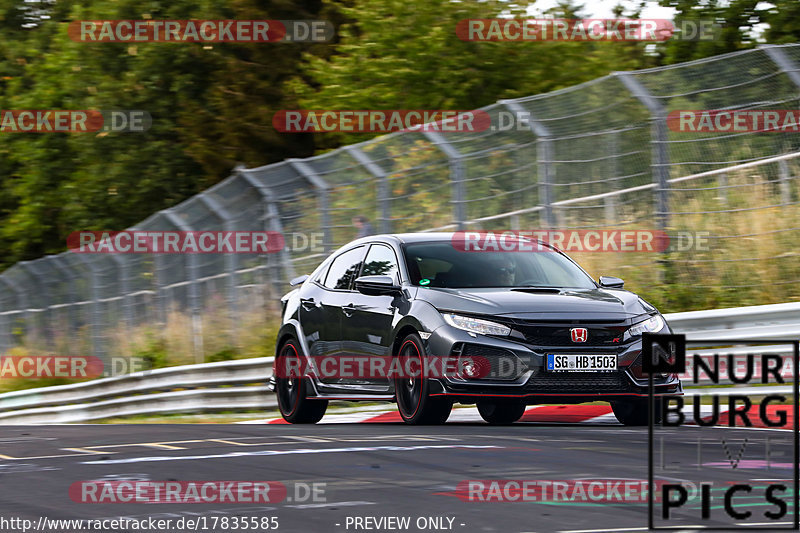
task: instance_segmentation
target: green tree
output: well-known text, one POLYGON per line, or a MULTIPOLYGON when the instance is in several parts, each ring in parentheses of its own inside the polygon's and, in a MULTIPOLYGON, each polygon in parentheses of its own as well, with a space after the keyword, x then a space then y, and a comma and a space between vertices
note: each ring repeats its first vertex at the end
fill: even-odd
MULTIPOLYGON (((353 0, 338 8, 348 21, 340 27, 340 39, 330 57, 308 54, 304 57, 303 74, 288 84, 305 109, 474 109, 504 98, 513 98, 554 90, 592 79, 614 71, 641 67, 647 61, 643 44, 600 42, 471 42, 459 40, 455 26, 464 19, 493 18, 503 15, 525 16, 525 6, 509 9, 509 4, 500 0, 353 0)), ((368 135, 340 135, 325 134, 317 136, 317 146, 323 149, 365 139, 368 135)), ((551 15, 580 16, 581 7, 567 1, 551 11, 551 15)))
POLYGON ((672 40, 658 47, 663 64, 671 64, 755 47, 760 40, 767 43, 787 43, 800 41, 800 3, 795 0, 777 0, 767 3, 756 0, 658 0, 661 6, 675 8, 677 22, 686 21, 713 20, 721 29, 714 39, 690 41, 672 40))
POLYGON ((0 105, 1 109, 143 109, 153 117, 152 129, 144 133, 40 134, 0 134, 0 178, 5 193, 0 201, 0 249, 4 265, 64 250, 67 234, 78 229, 120 229, 135 224, 156 211, 174 205, 227 176, 235 163, 256 166, 294 156, 309 155, 312 151, 311 138, 276 135, 269 122, 273 112, 292 105, 292 96, 284 94, 281 81, 296 74, 302 52, 313 52, 318 45, 288 44, 164 44, 87 44, 72 41, 66 33, 69 21, 84 19, 304 19, 321 17, 322 3, 314 0, 300 1, 234 0, 223 5, 209 0, 175 0, 168 3, 137 0, 33 3, 22 0, 0 1, 0 105))

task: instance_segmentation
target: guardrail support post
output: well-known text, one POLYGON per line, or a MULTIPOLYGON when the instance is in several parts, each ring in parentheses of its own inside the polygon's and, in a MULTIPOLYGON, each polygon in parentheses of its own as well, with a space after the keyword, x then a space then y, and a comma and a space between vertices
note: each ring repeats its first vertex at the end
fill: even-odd
POLYGON ((515 120, 526 124, 532 133, 536 136, 537 156, 537 172, 539 196, 539 204, 543 206, 544 224, 547 228, 553 228, 555 221, 553 206, 552 185, 554 179, 553 166, 553 155, 552 136, 548 128, 533 116, 530 111, 514 100, 503 100, 499 102, 507 107, 515 115, 515 120))
POLYGON ((462 157, 459 151, 450 144, 440 133, 433 131, 422 131, 423 135, 443 152, 449 160, 450 166, 450 177, 452 188, 453 219, 456 226, 459 231, 464 230, 466 217, 464 203, 464 169, 462 157))

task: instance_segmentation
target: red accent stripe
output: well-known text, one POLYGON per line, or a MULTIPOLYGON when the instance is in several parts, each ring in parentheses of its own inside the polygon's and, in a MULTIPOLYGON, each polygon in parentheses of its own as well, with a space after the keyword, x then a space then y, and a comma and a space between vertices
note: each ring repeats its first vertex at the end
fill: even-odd
POLYGON ((610 406, 606 405, 554 405, 550 406, 544 406, 528 409, 520 420, 523 422, 569 422, 574 423, 581 422, 610 413, 612 412, 610 406))

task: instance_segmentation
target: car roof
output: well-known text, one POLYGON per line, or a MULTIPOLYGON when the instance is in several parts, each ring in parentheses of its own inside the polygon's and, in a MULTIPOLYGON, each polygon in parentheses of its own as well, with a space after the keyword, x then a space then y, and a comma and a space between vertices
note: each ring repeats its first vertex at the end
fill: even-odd
POLYGON ((377 234, 366 236, 352 241, 343 246, 348 247, 352 245, 361 244, 372 242, 380 242, 400 244, 423 242, 450 242, 455 234, 452 232, 432 232, 428 233, 405 233, 377 234))
POLYGON ((422 242, 451 241, 454 234, 453 232, 432 232, 428 233, 413 233, 391 234, 390 236, 395 238, 404 243, 422 242))
MULTIPOLYGON (((452 242, 454 236, 459 235, 463 236, 463 232, 420 232, 416 233, 405 233, 377 234, 363 237, 353 241, 350 244, 372 242, 377 241, 392 242, 398 242, 402 244, 410 243, 429 242, 452 242)), ((510 238, 517 238, 523 240, 538 240, 533 238, 516 235, 511 235, 510 238)))

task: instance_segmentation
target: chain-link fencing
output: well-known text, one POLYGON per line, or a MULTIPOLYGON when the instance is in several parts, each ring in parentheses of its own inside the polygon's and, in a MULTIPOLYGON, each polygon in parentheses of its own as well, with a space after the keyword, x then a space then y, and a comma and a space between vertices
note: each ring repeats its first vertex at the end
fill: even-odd
POLYGON ((492 127, 479 132, 402 131, 306 159, 294 159, 257 168, 236 168, 228 179, 174 207, 155 214, 132 229, 146 231, 263 230, 283 233, 287 246, 271 254, 81 254, 67 252, 17 264, 0 276, 0 351, 24 344, 59 353, 91 353, 102 358, 130 350, 131 332, 146 326, 156 337, 170 330, 196 362, 236 344, 251 324, 246 317, 273 312, 291 277, 309 272, 328 253, 356 237, 353 216, 366 216, 377 233, 467 229, 647 229, 707 234, 708 246, 656 253, 574 253, 590 273, 621 275, 632 289, 682 310, 699 302, 710 306, 783 301, 800 297, 800 262, 795 244, 800 233, 797 180, 799 133, 743 131, 706 133, 674 131, 666 125, 670 111, 691 109, 759 110, 800 108, 800 45, 769 46, 661 68, 614 74, 556 92, 498 102, 483 109, 492 118, 492 127), (322 246, 310 246, 317 234, 322 246))

